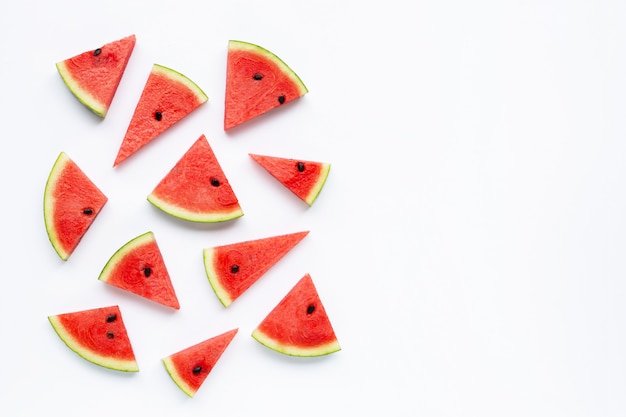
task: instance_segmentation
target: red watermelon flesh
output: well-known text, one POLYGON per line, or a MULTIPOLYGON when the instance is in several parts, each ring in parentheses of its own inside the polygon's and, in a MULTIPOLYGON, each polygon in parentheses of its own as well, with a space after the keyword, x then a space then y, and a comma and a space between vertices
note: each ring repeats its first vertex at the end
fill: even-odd
POLYGON ((179 388, 189 396, 193 397, 204 382, 236 334, 239 329, 233 329, 182 350, 167 357, 162 359, 163 364, 173 381, 177 384, 179 388))
POLYGON ((328 354, 341 350, 333 328, 310 275, 306 273, 256 328, 251 335, 262 344, 281 353, 294 356, 319 356, 328 354))
POLYGON ((222 304, 227 307, 253 284, 281 259, 307 235, 310 231, 304 231, 289 234, 274 236, 213 247, 204 249, 203 254, 205 269, 208 279, 215 293, 222 304))
POLYGON ((292 69, 273 53, 262 47, 246 42, 231 40, 228 45, 226 80, 224 130, 228 130, 234 127, 303 96, 308 90, 302 81, 292 69))
POLYGON ((108 200, 104 194, 66 153, 61 152, 57 158, 49 174, 44 193, 44 220, 48 236, 55 250, 63 260, 67 260, 74 251, 108 200))
POLYGON ((271 175, 297 196, 311 206, 316 199, 324 185, 328 176, 330 169, 330 163, 285 158, 263 155, 249 154, 251 158, 264 168, 271 175))
POLYGON ((135 35, 131 35, 122 39, 108 43, 96 49, 85 52, 60 62, 56 64, 57 69, 63 80, 72 93, 86 106, 96 114, 104 118, 109 109, 135 45, 136 41, 135 35))
POLYGON ((184 75, 176 71, 158 64, 154 64, 145 85, 133 115, 113 166, 117 166, 137 151, 208 100, 206 94, 192 81, 184 75))
POLYGON ((234 219, 242 216, 243 212, 235 195, 216 157, 205 136, 201 135, 155 188, 147 198, 152 204, 170 215, 190 221, 201 222, 220 222, 234 219))
POLYGON ((101 366, 120 371, 134 372, 139 371, 132 346, 118 306, 112 306, 48 316, 48 319, 60 338, 65 342, 68 347, 87 360, 101 366))
POLYGON ((99 279, 108 284, 130 292, 160 304, 178 310, 180 306, 161 252, 153 233, 147 232, 129 241, 113 254, 101 272, 99 279))

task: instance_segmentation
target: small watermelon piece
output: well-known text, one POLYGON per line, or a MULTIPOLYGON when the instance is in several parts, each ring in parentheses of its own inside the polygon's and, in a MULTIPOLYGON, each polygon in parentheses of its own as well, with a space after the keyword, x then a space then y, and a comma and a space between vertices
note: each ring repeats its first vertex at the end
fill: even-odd
POLYGON ((230 40, 228 44, 225 103, 224 130, 228 130, 269 111, 301 97, 309 91, 295 72, 283 61, 273 53, 262 47, 251 43, 234 40, 230 40))
POLYGON ((253 284, 281 259, 307 235, 309 231, 292 233, 262 238, 203 249, 203 254, 205 269, 208 279, 215 293, 222 304, 227 307, 253 284))
POLYGON ((66 261, 74 251, 108 200, 106 196, 65 152, 61 152, 57 158, 49 174, 44 193, 44 220, 47 233, 53 247, 62 260, 66 261))
POLYGON ((234 219, 243 216, 243 212, 235 195, 216 157, 205 136, 201 135, 147 197, 148 201, 163 211, 175 217, 196 222, 220 222, 234 219))
POLYGON ((326 181, 330 171, 330 164, 323 162, 301 160, 263 155, 249 154, 251 158, 264 168, 271 175, 297 196, 311 206, 318 196, 326 181))
POLYGON ((189 347, 162 359, 162 361, 168 373, 177 386, 190 397, 193 397, 206 379, 225 350, 229 345, 239 329, 233 329, 226 332, 189 347))
POLYGON ((335 352, 341 349, 332 326, 310 275, 306 273, 256 328, 251 336, 267 347, 284 354, 295 356, 320 356, 335 352))
POLYGON ((135 372, 139 371, 134 352, 119 308, 117 305, 49 316, 48 319, 58 335, 69 348, 85 359, 93 363, 110 369, 128 372, 135 372))
POLYGON ((57 63, 56 67, 63 80, 69 89, 83 104, 100 117, 105 118, 109 109, 135 45, 136 41, 135 34, 121 39, 108 43, 94 50, 87 51, 73 57, 57 63))
POLYGON ((114 253, 106 264, 98 279, 108 284, 130 292, 168 307, 178 310, 180 306, 161 252, 158 245, 153 232, 147 232, 130 240, 114 253))
POLYGON ((172 69, 158 64, 154 64, 145 85, 133 115, 113 166, 116 166, 182 119, 208 100, 208 97, 198 85, 184 75, 172 69))

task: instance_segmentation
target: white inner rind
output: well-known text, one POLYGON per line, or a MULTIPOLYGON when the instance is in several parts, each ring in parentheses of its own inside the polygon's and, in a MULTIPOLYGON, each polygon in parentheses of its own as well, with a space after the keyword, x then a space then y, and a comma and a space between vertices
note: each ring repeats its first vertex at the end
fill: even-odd
POLYGON ((109 260, 103 269, 98 279, 105 282, 109 280, 111 272, 119 262, 122 259, 136 248, 154 241, 154 234, 151 232, 147 232, 134 238, 125 244, 114 253, 109 260))
POLYGON ((187 384, 182 378, 178 372, 173 362, 170 357, 161 359, 168 373, 172 379, 181 390, 190 397, 193 397, 195 393, 194 389, 187 384))
POLYGON ((60 175, 64 170, 70 159, 64 152, 61 151, 50 172, 46 185, 44 193, 44 220, 47 233, 50 241, 54 249, 63 260, 67 260, 70 254, 61 247, 57 231, 54 227, 54 223, 53 221, 55 212, 54 209, 56 200, 54 195, 60 175))
POLYGON ((207 248, 203 250, 203 256, 205 269, 207 277, 216 295, 222 304, 226 307, 230 305, 233 300, 225 289, 221 284, 218 278, 218 274, 214 267, 214 254, 215 252, 213 248, 207 248))
POLYGON ((175 217, 194 222, 203 222, 207 223, 220 222, 231 220, 243 216, 243 211, 239 208, 226 212, 226 211, 217 213, 213 212, 207 213, 197 212, 188 210, 180 206, 165 201, 153 193, 151 193, 147 198, 149 202, 163 211, 175 217))
POLYGON ((278 352, 288 355, 293 356, 310 357, 327 355, 342 350, 337 340, 332 341, 328 343, 310 347, 303 347, 291 345, 287 345, 280 342, 263 332, 257 328, 252 332, 252 337, 260 343, 269 348, 278 352))
POLYGON ((311 206, 321 191, 326 181, 329 174, 330 168, 330 163, 324 163, 321 167, 320 173, 320 177, 315 185, 305 199, 306 203, 311 206))
POLYGON ((161 74, 168 78, 179 82, 183 84, 192 91, 194 92, 200 103, 205 103, 208 99, 208 97, 202 89, 194 82, 186 76, 177 71, 167 67, 158 64, 154 64, 152 69, 152 73, 157 74, 161 74))
POLYGON ((78 99, 82 103, 99 116, 105 117, 107 113, 107 109, 105 104, 99 101, 89 92, 81 87, 81 86, 68 70, 66 65, 63 61, 56 64, 58 71, 66 85, 70 90, 78 99))

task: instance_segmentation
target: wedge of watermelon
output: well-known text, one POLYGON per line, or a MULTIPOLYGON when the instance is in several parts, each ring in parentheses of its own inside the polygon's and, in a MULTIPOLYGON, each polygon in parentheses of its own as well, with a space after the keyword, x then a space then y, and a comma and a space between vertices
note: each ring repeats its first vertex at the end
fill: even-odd
POLYGON ((48 318, 52 326, 58 335, 69 348, 88 361, 110 369, 128 372, 135 372, 139 371, 135 356, 119 307, 111 306, 49 316, 48 318))
POLYGON ((49 174, 44 193, 44 221, 48 237, 53 247, 61 259, 65 261, 74 251, 108 200, 104 194, 65 152, 61 152, 57 158, 49 174))
POLYGON ((101 272, 99 279, 108 284, 130 292, 165 306, 178 310, 180 306, 161 252, 158 245, 153 232, 147 232, 130 240, 113 254, 101 272))
POLYGON ((267 172, 302 200, 311 206, 318 196, 326 181, 330 171, 330 163, 294 159, 263 155, 249 154, 251 158, 264 168, 267 172))
POLYGON ((206 379, 236 334, 239 329, 233 329, 226 332, 189 347, 162 359, 162 361, 168 373, 172 379, 181 390, 190 397, 194 396, 206 379))
POLYGON ((243 212, 235 195, 216 157, 205 136, 201 135, 147 197, 148 201, 163 211, 178 218, 196 222, 220 222, 234 219, 243 216, 243 212))
POLYGON ((116 166, 182 119, 208 100, 207 96, 199 86, 183 74, 161 65, 154 64, 145 85, 113 165, 116 166))
POLYGON ((303 231, 294 233, 263 238, 207 248, 203 249, 204 266, 209 281, 216 295, 225 308, 227 307, 262 276, 305 237, 310 231, 303 231))
POLYGON ((245 122, 303 96, 309 91, 296 73, 283 61, 274 54, 261 46, 246 42, 234 40, 230 40, 228 44, 225 102, 224 130, 228 130, 245 122))
POLYGON ((320 356, 336 352, 341 349, 332 326, 310 275, 305 274, 257 327, 251 336, 264 345, 276 351, 287 355, 298 356, 320 356))
POLYGON ((78 99, 82 103, 103 119, 107 114, 135 45, 136 41, 135 34, 121 39, 108 43, 94 50, 87 51, 57 63, 56 67, 63 80, 69 89, 78 99))

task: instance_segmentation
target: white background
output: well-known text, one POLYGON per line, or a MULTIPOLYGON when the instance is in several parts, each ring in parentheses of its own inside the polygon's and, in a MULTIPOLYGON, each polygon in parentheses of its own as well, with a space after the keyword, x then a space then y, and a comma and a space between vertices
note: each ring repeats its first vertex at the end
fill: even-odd
POLYGON ((295 416, 344 415, 435 416, 622 416, 626 414, 626 294, 624 254, 626 250, 626 128, 626 4, 622 1, 543 0, 517 1, 272 1, 41 1, 6 2, 0 8, 0 69, 2 271, 0 298, 0 412, 2 416, 66 415, 295 416), (164 215, 146 201, 146 195, 199 135, 206 134, 243 207, 245 217, 222 225, 193 225, 164 215), (297 72, 311 91, 304 98, 228 134, 222 130, 226 47, 229 39, 249 40, 275 52, 297 72), (343 351, 313 360, 282 356, 258 344, 249 333, 305 272, 311 273, 340 340, 343 351), (209 96, 209 102, 116 169, 112 163, 152 63, 170 66, 195 80, 209 96), (66 151, 110 199, 70 260, 62 262, 49 244, 43 223, 42 198, 48 172, 59 152, 66 151), (312 231, 292 252, 228 309, 222 308, 203 274, 203 247, 300 230, 312 231), (79 358, 60 341, 47 321, 47 315, 112 304, 121 306, 141 371, 130 375, 101 368, 79 358), (131 238, 149 230, 155 233, 182 305, 178 312, 111 288, 96 278, 113 251, 131 238), (99 120, 73 97, 57 73, 54 63, 134 33, 138 41, 106 120, 99 120), (161 357, 236 326, 240 331, 196 396, 190 400, 174 385, 161 364, 161 357), (309 209, 255 165, 247 153, 262 153, 332 162, 330 177, 315 204, 309 209))

